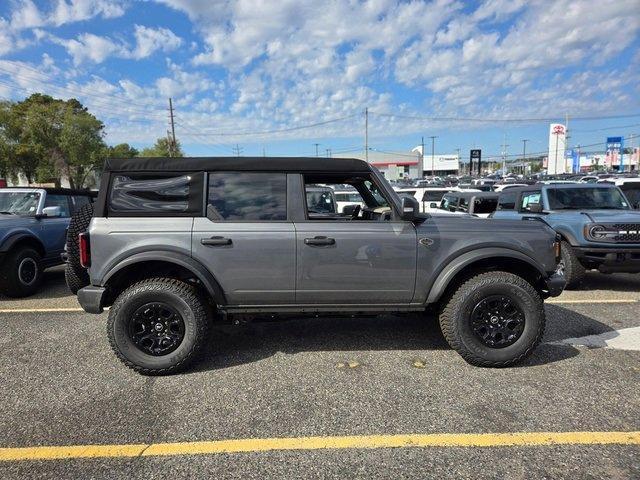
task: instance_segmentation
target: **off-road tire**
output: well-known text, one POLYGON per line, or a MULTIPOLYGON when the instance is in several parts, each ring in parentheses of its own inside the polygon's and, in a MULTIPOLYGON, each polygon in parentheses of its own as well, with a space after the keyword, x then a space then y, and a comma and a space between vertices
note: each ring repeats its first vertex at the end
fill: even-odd
POLYGON ((210 329, 211 315, 210 308, 205 300, 193 286, 173 278, 151 278, 135 283, 120 294, 110 308, 107 325, 107 333, 111 347, 116 355, 126 366, 143 375, 166 375, 184 370, 199 356, 208 340, 210 329), (175 350, 163 356, 154 356, 139 350, 129 335, 129 323, 135 310, 149 302, 163 302, 171 306, 181 315, 185 327, 184 338, 175 350))
POLYGON ((449 345, 455 350, 470 364, 483 367, 506 367, 517 363, 529 356, 542 339, 545 326, 545 313, 542 299, 532 285, 522 278, 511 273, 498 271, 476 275, 463 283, 446 299, 440 314, 439 319, 442 332, 449 345), (483 299, 492 295, 504 295, 516 302, 524 314, 525 320, 524 330, 519 338, 511 345, 501 348, 493 348, 486 345, 476 336, 471 327, 471 313, 475 305, 483 299))
POLYGON ((9 252, 0 266, 0 292, 10 297, 19 298, 29 296, 33 294, 38 290, 42 280, 42 275, 43 269, 41 263, 41 256, 36 250, 27 246, 22 247, 18 247, 9 252), (29 284, 25 284, 19 276, 19 268, 23 261, 29 261, 29 258, 35 266, 35 278, 29 284))
POLYGON ((586 270, 577 257, 571 245, 565 241, 561 241, 561 260, 564 264, 564 275, 566 282, 566 288, 577 287, 584 278, 586 274, 586 270))
POLYGON ((93 204, 86 204, 79 209, 72 217, 69 224, 66 240, 66 244, 67 262, 65 266, 65 281, 70 291, 75 295, 79 289, 89 285, 90 281, 88 271, 80 265, 78 235, 86 231, 93 215, 94 208, 93 204))

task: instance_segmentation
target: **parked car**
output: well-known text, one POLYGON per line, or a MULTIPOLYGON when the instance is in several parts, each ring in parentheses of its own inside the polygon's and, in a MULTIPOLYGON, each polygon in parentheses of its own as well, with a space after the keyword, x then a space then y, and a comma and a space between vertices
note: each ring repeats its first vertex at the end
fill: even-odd
POLYGON ((445 211, 458 214, 468 214, 479 217, 486 218, 496 210, 499 194, 491 192, 474 192, 465 191, 461 192, 451 192, 444 195, 438 208, 441 211, 445 211))
POLYGON ((492 186, 493 191, 496 192, 500 192, 504 190, 519 187, 527 186, 529 184, 523 183, 499 183, 501 184, 496 184, 492 186))
POLYGON ((347 189, 342 186, 334 190, 334 194, 337 206, 337 210, 339 213, 343 213, 345 207, 349 207, 348 208, 357 206, 364 207, 364 202, 361 196, 356 189, 347 189))
POLYGON ((478 192, 481 190, 475 189, 463 189, 459 187, 438 187, 432 186, 430 187, 419 187, 395 189, 399 195, 407 194, 415 197, 419 203, 421 212, 427 212, 429 213, 440 212, 439 207, 443 196, 449 192, 459 192, 463 191, 470 192, 478 192))
POLYGON ((599 183, 607 182, 619 187, 628 200, 631 207, 637 210, 640 210, 640 178, 636 177, 623 177, 619 178, 610 178, 599 180, 599 183))
POLYGON ((555 229, 562 238, 562 260, 561 264, 568 285, 577 285, 584 276, 586 270, 596 269, 604 273, 623 272, 640 273, 640 212, 631 210, 630 203, 619 188, 609 183, 595 184, 563 184, 537 185, 506 191, 500 195, 498 207, 492 218, 511 219, 534 218, 542 221, 555 229))
POLYGON ((61 255, 64 249, 66 232, 70 217, 76 210, 93 201, 95 194, 87 191, 47 188, 0 188, 0 293, 14 297, 24 297, 36 292, 41 282, 43 270, 62 263, 61 255))
POLYGON ((166 374, 185 368, 205 346, 214 312, 222 321, 261 315, 368 315, 384 312, 424 312, 427 307, 440 307, 440 325, 448 343, 473 365, 496 367, 508 366, 528 356, 542 338, 545 320, 542 298, 561 294, 565 279, 556 272, 560 253, 556 233, 541 222, 481 221, 476 218, 421 215, 415 197, 399 197, 376 169, 357 159, 259 158, 204 158, 107 160, 101 182, 101 192, 88 231, 80 235, 81 258, 89 270, 91 284, 79 290, 78 301, 87 312, 98 313, 110 305, 107 331, 114 353, 129 367, 143 374, 166 374), (346 215, 342 213, 317 217, 306 207, 305 196, 315 185, 350 185, 362 195, 365 205, 346 215))

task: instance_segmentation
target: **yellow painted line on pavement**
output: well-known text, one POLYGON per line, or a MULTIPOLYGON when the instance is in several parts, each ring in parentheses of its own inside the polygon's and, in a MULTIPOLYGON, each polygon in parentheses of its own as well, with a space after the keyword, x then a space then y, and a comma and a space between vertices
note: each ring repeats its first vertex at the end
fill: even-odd
POLYGON ((0 461, 15 461, 118 457, 176 456, 202 454, 226 454, 264 452, 290 450, 319 450, 403 448, 452 447, 502 447, 525 446, 578 445, 640 445, 640 431, 604 431, 586 432, 532 432, 465 434, 414 434, 281 438, 255 438, 209 441, 168 443, 58 446, 48 446, 9 448, 0 448, 0 461))
POLYGON ((68 308, 62 307, 60 308, 24 308, 4 309, 0 309, 0 313, 47 313, 70 312, 80 312, 84 311, 81 307, 70 307, 68 308))
POLYGON ((584 299, 550 300, 546 300, 545 303, 550 304, 613 304, 634 303, 638 303, 640 299, 632 298, 624 298, 622 299, 584 299))

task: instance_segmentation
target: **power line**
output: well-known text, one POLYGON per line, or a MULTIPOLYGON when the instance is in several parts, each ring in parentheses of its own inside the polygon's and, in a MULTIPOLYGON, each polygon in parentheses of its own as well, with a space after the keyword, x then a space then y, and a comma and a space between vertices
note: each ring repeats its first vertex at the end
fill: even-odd
MULTIPOLYGON (((454 122, 459 121, 467 122, 490 123, 509 123, 546 122, 551 122, 563 118, 563 116, 554 117, 524 118, 487 118, 459 117, 447 117, 425 116, 410 115, 389 113, 379 113, 368 111, 369 115, 374 115, 380 117, 397 118, 401 118, 417 120, 438 121, 450 121, 454 122)), ((577 117, 571 117, 576 121, 599 120, 625 118, 639 117, 640 113, 633 113, 635 114, 589 116, 577 117)))
POLYGON ((234 132, 225 132, 213 133, 215 132, 198 134, 198 136, 246 136, 270 134, 294 131, 316 127, 338 122, 353 118, 358 115, 354 114, 319 122, 291 127, 270 130, 258 131, 234 132))

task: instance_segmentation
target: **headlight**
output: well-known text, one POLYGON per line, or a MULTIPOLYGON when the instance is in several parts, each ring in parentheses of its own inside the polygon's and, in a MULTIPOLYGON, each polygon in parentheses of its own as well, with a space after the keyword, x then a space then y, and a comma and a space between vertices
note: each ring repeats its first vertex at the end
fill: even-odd
POLYGON ((584 227, 584 235, 587 240, 603 242, 615 242, 620 234, 619 230, 612 227, 607 226, 598 224, 589 224, 584 227))

